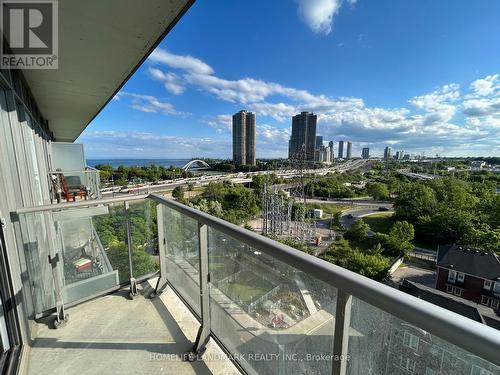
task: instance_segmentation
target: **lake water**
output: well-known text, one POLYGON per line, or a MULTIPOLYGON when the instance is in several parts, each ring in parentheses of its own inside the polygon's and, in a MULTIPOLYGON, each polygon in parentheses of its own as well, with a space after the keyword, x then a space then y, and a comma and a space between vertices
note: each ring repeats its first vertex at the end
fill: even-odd
POLYGON ((120 166, 120 165, 128 167, 137 166, 148 166, 152 164, 169 168, 167 167, 173 166, 181 168, 192 159, 87 159, 87 165, 93 167, 99 164, 108 164, 116 168, 120 166))

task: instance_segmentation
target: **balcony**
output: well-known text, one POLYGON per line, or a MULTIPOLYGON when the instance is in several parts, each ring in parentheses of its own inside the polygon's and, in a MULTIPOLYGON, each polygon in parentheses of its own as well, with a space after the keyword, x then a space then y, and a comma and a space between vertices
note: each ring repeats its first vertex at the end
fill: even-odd
POLYGON ((101 199, 100 184, 100 173, 97 169, 87 166, 84 151, 83 144, 60 142, 51 142, 52 165, 53 169, 47 173, 47 179, 49 188, 51 203, 72 202, 79 200, 101 199))
POLYGON ((79 170, 58 170, 48 172, 48 176, 50 196, 53 203, 57 203, 91 199, 101 199, 100 184, 100 177, 98 169, 87 167, 85 169, 79 170))
POLYGON ((158 195, 151 194, 18 209, 16 213, 18 230, 23 244, 21 257, 26 267, 24 291, 30 315, 36 318, 34 343, 28 359, 30 373, 131 372, 151 372, 163 369, 171 373, 231 373, 288 374, 303 373, 326 374, 400 374, 413 373, 500 374, 500 335, 496 330, 231 224, 158 195), (180 361, 188 351, 193 362, 180 361), (47 329, 52 324, 60 329, 47 329))

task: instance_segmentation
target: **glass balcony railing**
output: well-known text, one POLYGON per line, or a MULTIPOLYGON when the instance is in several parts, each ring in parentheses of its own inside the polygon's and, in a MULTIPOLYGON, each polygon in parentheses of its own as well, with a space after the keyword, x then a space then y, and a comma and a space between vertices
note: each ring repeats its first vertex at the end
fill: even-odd
POLYGON ((329 374, 500 374, 500 335, 496 330, 339 267, 158 195, 146 195, 24 209, 18 211, 28 277, 28 286, 34 302, 33 311, 38 314, 56 308, 58 312, 68 304, 90 298, 130 282, 132 292, 134 283, 159 271, 157 294, 168 283, 202 324, 193 351, 200 351, 209 337, 214 338, 245 373, 271 374, 300 373, 329 374))
POLYGON ((30 291, 32 306, 31 310, 35 317, 43 315, 57 306, 58 300, 62 304, 70 304, 117 288, 130 282, 131 278, 138 279, 155 273, 159 268, 156 222, 156 210, 153 201, 140 199, 124 201, 116 198, 113 202, 82 205, 83 202, 46 206, 45 210, 18 214, 20 231, 25 251, 21 254, 25 261, 27 276, 25 288, 30 291))
POLYGON ((100 171, 91 167, 87 167, 82 170, 58 170, 48 172, 48 179, 50 190, 51 199, 53 203, 57 203, 91 199, 101 199, 100 182, 100 171))

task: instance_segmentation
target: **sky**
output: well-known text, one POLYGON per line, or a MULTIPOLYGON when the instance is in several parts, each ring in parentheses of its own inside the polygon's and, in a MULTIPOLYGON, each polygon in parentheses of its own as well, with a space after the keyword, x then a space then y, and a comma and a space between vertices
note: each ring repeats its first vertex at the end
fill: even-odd
POLYGON ((257 119, 257 158, 287 157, 292 115, 303 111, 312 111, 318 115, 317 133, 327 141, 349 140, 353 142, 353 155, 357 157, 363 147, 370 147, 371 156, 381 155, 385 146, 415 154, 450 156, 500 156, 500 1, 494 0, 391 0, 255 0, 251 1, 197 0, 151 55, 76 141, 85 144, 87 158, 232 158, 231 115, 242 109, 255 111, 257 119))

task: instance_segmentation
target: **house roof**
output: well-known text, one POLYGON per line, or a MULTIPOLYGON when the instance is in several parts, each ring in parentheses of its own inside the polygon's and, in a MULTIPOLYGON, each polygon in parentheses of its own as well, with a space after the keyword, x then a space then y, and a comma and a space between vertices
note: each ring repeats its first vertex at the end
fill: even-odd
POLYGON ((493 309, 445 292, 414 282, 407 280, 403 280, 399 287, 399 289, 409 294, 464 316, 468 318, 500 330, 500 316, 497 315, 493 309))
POLYGON ((438 256, 438 266, 480 277, 486 279, 495 280, 500 279, 500 259, 499 255, 495 253, 463 246, 453 245, 454 246, 440 248, 438 256))

